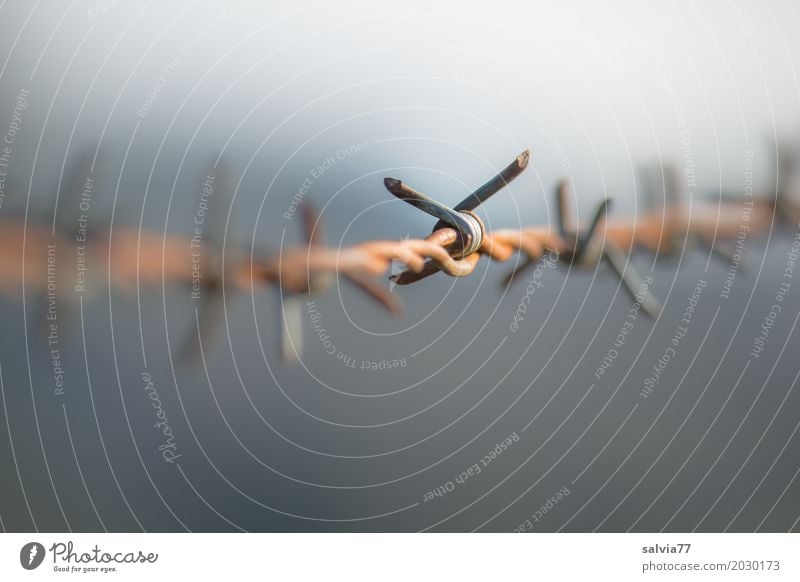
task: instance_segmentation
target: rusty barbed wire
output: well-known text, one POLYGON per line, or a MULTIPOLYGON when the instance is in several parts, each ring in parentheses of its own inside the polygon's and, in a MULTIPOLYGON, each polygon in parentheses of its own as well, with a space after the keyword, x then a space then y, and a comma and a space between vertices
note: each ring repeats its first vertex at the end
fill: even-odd
MULTIPOLYGON (((326 292, 337 275, 345 278, 394 316, 401 312, 400 300, 376 280, 387 273, 395 261, 404 264, 406 270, 389 278, 398 285, 410 285, 440 272, 453 277, 465 277, 474 272, 482 256, 503 263, 520 253, 523 261, 503 279, 506 286, 547 253, 556 253, 562 263, 577 269, 594 268, 604 259, 630 295, 636 299, 641 279, 628 257, 637 248, 659 254, 671 254, 689 237, 714 248, 718 241, 739 236, 743 223, 742 204, 724 203, 704 207, 695 201, 689 210, 684 198, 674 191, 679 180, 666 167, 660 170, 670 178, 663 207, 632 218, 608 220, 611 198, 605 198, 596 209, 588 225, 578 225, 569 209, 570 183, 562 180, 555 189, 558 225, 487 231, 475 209, 521 174, 529 165, 530 153, 526 151, 452 209, 394 178, 385 178, 384 185, 390 193, 437 219, 431 234, 424 238, 365 241, 343 249, 324 246, 320 220, 309 204, 302 207, 305 242, 274 255, 238 254, 225 259, 225 268, 213 260, 215 243, 204 241, 199 250, 182 236, 116 226, 106 241, 96 238, 87 252, 93 271, 106 266, 108 283, 125 291, 158 283, 197 285, 197 269, 204 271, 200 285, 216 298, 225 283, 238 292, 252 291, 267 284, 279 287, 284 315, 283 359, 293 360, 302 345, 297 325, 288 321, 286 311, 297 299, 326 292), (200 264, 191 254, 200 252, 200 264)), ((71 248, 75 239, 68 229, 50 229, 38 223, 23 224, 0 217, 0 292, 11 295, 20 281, 28 289, 44 292, 48 283, 48 271, 41 266, 51 261, 51 248, 71 248)), ((786 184, 782 183, 771 203, 752 205, 746 216, 748 234, 769 228, 776 214, 794 216, 795 206, 788 202, 786 184)), ((200 322, 211 317, 209 312, 219 309, 219 301, 209 301, 198 309, 198 334, 208 327, 200 322)), ((656 318, 662 306, 649 294, 642 302, 643 310, 656 318)))

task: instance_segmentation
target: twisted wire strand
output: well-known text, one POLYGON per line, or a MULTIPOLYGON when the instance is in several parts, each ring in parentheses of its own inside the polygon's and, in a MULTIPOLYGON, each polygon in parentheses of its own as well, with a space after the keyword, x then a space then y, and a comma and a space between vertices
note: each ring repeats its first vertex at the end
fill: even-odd
MULTIPOLYGON (((698 209, 670 208, 662 212, 651 212, 637 218, 609 221, 603 218, 588 241, 542 226, 486 232, 477 251, 462 257, 461 234, 451 227, 439 228, 424 239, 366 241, 349 247, 331 248, 321 244, 321 230, 312 209, 306 210, 306 244, 291 247, 276 255, 238 253, 222 262, 216 256, 219 250, 211 242, 192 247, 187 237, 116 227, 112 239, 93 239, 85 257, 91 282, 104 281, 125 293, 161 283, 186 285, 203 290, 198 307, 198 332, 206 342, 221 331, 220 316, 225 284, 230 291, 229 297, 268 285, 277 285, 284 298, 324 293, 337 275, 349 281, 395 317, 403 311, 400 299, 376 279, 400 263, 407 269, 389 278, 398 285, 412 284, 438 272, 458 278, 472 275, 483 255, 496 262, 507 262, 519 252, 522 259, 501 283, 508 286, 519 272, 532 266, 547 253, 555 253, 560 260, 578 268, 593 267, 613 250, 623 259, 610 262, 613 271, 621 278, 630 294, 634 271, 626 272, 624 254, 639 248, 658 253, 671 253, 680 249, 680 240, 695 235, 707 243, 740 235, 743 222, 741 208, 698 209), (591 248, 576 263, 574 250, 579 243, 591 248)), ((54 260, 53 249, 75 249, 75 239, 39 224, 23 225, 2 218, 0 232, 0 294, 14 295, 23 289, 36 293, 47 293, 52 280, 75 280, 75 261, 54 260)), ((773 225, 777 206, 765 205, 751 208, 746 222, 749 236, 773 225)), ((185 364, 196 361, 201 346, 193 332, 180 349, 179 360, 185 364)), ((649 296, 642 308, 654 318, 660 310, 660 302, 649 296)), ((284 348, 284 361, 290 360, 284 348)))
MULTIPOLYGON (((459 238, 458 231, 448 227, 438 229, 424 239, 382 240, 367 241, 339 249, 324 246, 317 242, 291 247, 273 256, 234 257, 228 261, 232 266, 225 276, 244 290, 263 283, 279 285, 285 293, 308 293, 314 290, 314 280, 321 276, 339 274, 364 281, 386 274, 396 260, 408 269, 390 278, 399 285, 411 284, 439 271, 453 277, 465 277, 473 273, 481 257, 505 263, 519 251, 527 262, 539 260, 545 252, 564 253, 575 244, 548 225, 518 229, 501 229, 487 232, 477 252, 457 259, 451 253, 459 238)), ((192 250, 186 237, 116 227, 111 241, 92 240, 87 261, 94 272, 110 264, 110 281, 116 288, 129 289, 135 284, 148 285, 159 282, 192 283, 193 277, 192 250)), ((599 228, 598 238, 607 238, 626 251, 642 248, 652 252, 672 252, 675 239, 694 234, 706 239, 731 239, 739 234, 743 224, 741 210, 736 208, 695 208, 690 215, 683 208, 666 213, 652 212, 634 219, 607 221, 599 228)), ((26 228, 9 220, 0 220, 0 292, 13 293, 24 277, 28 288, 43 288, 47 282, 47 245, 60 249, 73 247, 75 241, 57 232, 54 236, 44 225, 29 224, 26 228)), ((772 209, 766 205, 753 207, 746 223, 749 235, 757 234, 772 225, 772 209)), ((217 285, 223 274, 209 260, 216 250, 207 245, 198 251, 203 258, 203 285, 217 285)), ((74 261, 59 261, 58 271, 74 270, 74 261)))

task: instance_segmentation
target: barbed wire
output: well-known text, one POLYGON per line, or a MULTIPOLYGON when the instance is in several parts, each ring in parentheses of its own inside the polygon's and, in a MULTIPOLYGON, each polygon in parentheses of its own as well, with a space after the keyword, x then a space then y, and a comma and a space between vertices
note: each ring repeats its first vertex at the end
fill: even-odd
MULTIPOLYGON (((424 238, 365 241, 348 247, 332 248, 324 245, 321 220, 309 204, 302 205, 305 242, 274 255, 239 254, 214 261, 213 243, 189 244, 184 236, 118 226, 105 242, 94 240, 85 260, 95 269, 105 265, 110 285, 127 290, 160 282, 199 286, 207 292, 199 310, 200 334, 219 308, 222 285, 232 285, 236 291, 253 291, 264 285, 278 285, 284 300, 323 293, 338 275, 350 281, 390 313, 397 316, 403 308, 395 294, 377 280, 399 262, 406 269, 390 276, 391 284, 410 285, 440 272, 452 277, 466 277, 474 272, 482 256, 497 262, 506 262, 519 253, 521 259, 501 282, 505 287, 549 253, 571 268, 594 268, 603 260, 619 278, 623 287, 651 318, 659 315, 661 303, 649 293, 643 297, 639 294, 642 280, 629 260, 629 254, 641 248, 657 255, 673 253, 688 244, 703 244, 727 262, 733 254, 719 245, 721 241, 771 228, 776 216, 785 218, 799 214, 778 185, 772 201, 707 204, 693 201, 689 206, 675 188, 679 181, 669 167, 660 169, 671 185, 665 191, 665 203, 638 216, 608 220, 611 201, 608 197, 597 206, 589 224, 578 224, 568 206, 573 196, 567 179, 559 182, 555 192, 558 224, 488 231, 474 210, 520 175, 529 165, 530 153, 526 151, 452 209, 394 178, 385 178, 384 185, 391 194, 437 219, 431 234, 424 238)), ((22 224, 5 219, 0 224, 0 268, 5 275, 0 282, 0 292, 12 294, 20 280, 25 288, 44 291, 48 280, 52 249, 74 245, 74 236, 36 223, 22 224)), ((293 327, 285 322, 284 332, 293 327)))

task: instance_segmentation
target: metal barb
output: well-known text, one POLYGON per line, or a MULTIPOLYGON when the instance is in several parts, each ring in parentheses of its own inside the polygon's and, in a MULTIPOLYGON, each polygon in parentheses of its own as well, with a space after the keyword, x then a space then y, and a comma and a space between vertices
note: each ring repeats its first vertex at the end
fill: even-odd
POLYGON ((530 150, 526 150, 518 155, 516 159, 499 173, 460 202, 454 209, 459 212, 467 210, 474 210, 480 205, 506 186, 524 171, 528 166, 530 159, 530 150))
POLYGON ((460 253, 462 258, 475 251, 481 245, 483 234, 483 230, 472 214, 466 211, 462 212, 457 211, 411 188, 402 182, 392 178, 385 178, 384 184, 388 191, 395 196, 439 220, 434 227, 434 231, 446 227, 454 228, 460 234, 460 253))
MULTIPOLYGON (((434 232, 447 228, 453 228, 458 234, 458 240, 448 246, 449 255, 458 260, 463 260, 479 251, 483 246, 486 232, 482 220, 472 211, 510 183, 526 169, 530 160, 530 150, 525 150, 500 172, 461 201, 455 208, 451 208, 393 178, 384 178, 384 185, 391 194, 438 219, 433 228, 434 232)), ((441 270, 439 264, 429 261, 421 272, 411 273, 407 272, 391 277, 393 282, 404 285, 406 278, 417 281, 441 270)))
POLYGON ((604 257, 608 264, 620 279, 622 285, 633 300, 640 303, 642 311, 655 320, 661 313, 662 305, 648 289, 643 297, 637 296, 644 287, 642 278, 629 261, 623 250, 612 239, 607 239, 603 253, 604 257))
POLYGON ((322 294, 330 288, 334 280, 334 272, 338 271, 343 277, 369 296, 392 315, 397 316, 402 313, 402 305, 398 299, 368 275, 347 269, 338 270, 335 264, 332 269, 321 270, 312 268, 312 254, 324 254, 330 251, 324 247, 323 239, 323 229, 317 213, 311 205, 305 204, 302 208, 305 239, 306 269, 306 285, 302 289, 281 285, 280 301, 282 310, 280 332, 280 343, 284 364, 292 364, 302 357, 303 343, 303 313, 302 304, 308 296, 322 294))
POLYGON ((573 252, 572 262, 578 263, 582 259, 586 252, 593 244, 596 238, 599 234, 598 227, 601 221, 605 219, 609 208, 611 204, 611 199, 606 197, 598 206, 592 221, 588 230, 584 233, 576 236, 578 241, 573 252))
MULTIPOLYGON (((598 260, 604 259, 620 279, 622 285, 636 302, 640 299, 636 297, 642 285, 642 278, 628 260, 623 250, 611 238, 605 237, 599 253, 588 253, 599 245, 600 223, 606 219, 612 200, 608 198, 603 199, 595 211, 587 230, 581 231, 576 227, 569 209, 569 200, 571 193, 568 180, 561 180, 557 186, 555 195, 556 199, 558 229, 567 249, 558 255, 561 261, 572 266, 594 266, 598 260)), ((648 292, 641 301, 642 310, 655 319, 661 311, 661 304, 648 292)), ((507 286, 522 272, 535 266, 536 262, 533 258, 528 257, 505 277, 502 285, 507 286)))

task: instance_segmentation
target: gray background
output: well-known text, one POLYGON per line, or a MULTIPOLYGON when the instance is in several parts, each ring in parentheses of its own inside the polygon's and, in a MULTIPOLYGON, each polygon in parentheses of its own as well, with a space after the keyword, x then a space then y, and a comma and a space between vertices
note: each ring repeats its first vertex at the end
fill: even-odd
MULTIPOLYGON (((65 395, 55 396, 49 352, 40 325, 46 298, 27 288, 1 298, 0 524, 5 531, 300 531, 513 530, 530 518, 532 531, 797 531, 800 514, 797 322, 800 283, 793 283, 759 359, 748 357, 782 278, 795 225, 775 227, 749 240, 728 301, 719 298, 728 265, 710 258, 706 248, 686 248, 673 257, 632 256, 667 307, 657 323, 640 317, 605 377, 594 377, 632 306, 608 270, 546 269, 518 333, 509 329, 526 284, 499 285, 510 266, 482 263, 470 279, 436 277, 395 291, 407 306, 402 319, 388 317, 343 281, 316 303, 335 348, 361 361, 406 358, 408 367, 384 371, 354 371, 326 353, 305 318, 306 348, 300 365, 286 367, 278 357, 279 296, 273 287, 242 296, 228 291, 223 333, 205 338, 205 358, 186 366, 173 357, 194 331, 194 308, 188 288, 169 284, 110 291, 104 271, 88 273, 94 292, 77 298, 68 279, 57 282, 65 395), (708 281, 693 320, 650 398, 640 397, 644 381, 670 342, 698 279, 708 281), (145 369, 154 380, 181 456, 173 465, 162 460, 153 408, 140 378, 145 369), (425 493, 455 479, 513 432, 520 440, 450 493, 424 502, 425 493), (536 521, 531 516, 564 486, 571 492, 536 521)), ((689 201, 742 195, 747 152, 752 152, 755 192, 766 200, 774 195, 774 155, 778 141, 795 142, 799 120, 797 5, 791 2, 561 3, 402 3, 402 7, 369 2, 171 3, 5 2, 0 5, 0 133, 5 134, 20 88, 31 91, 9 167, 10 185, 0 218, 73 228, 77 203, 69 182, 95 159, 90 232, 101 245, 112 225, 187 234, 208 165, 221 157, 229 186, 212 210, 216 237, 230 253, 255 246, 273 252, 300 239, 300 219, 282 216, 312 169, 350 144, 367 143, 363 151, 336 161, 303 197, 322 211, 328 245, 339 246, 373 238, 424 237, 433 221, 387 195, 380 180, 390 174, 452 205, 527 148, 532 149, 532 168, 479 211, 489 228, 548 223, 553 215, 551 192, 560 176, 573 177, 581 218, 606 194, 615 196, 614 217, 635 216, 645 196, 636 169, 667 161, 697 173, 689 201), (136 115, 162 75, 161 89, 149 112, 136 115)), ((62 249, 58 261, 72 262, 72 249, 62 249)))

